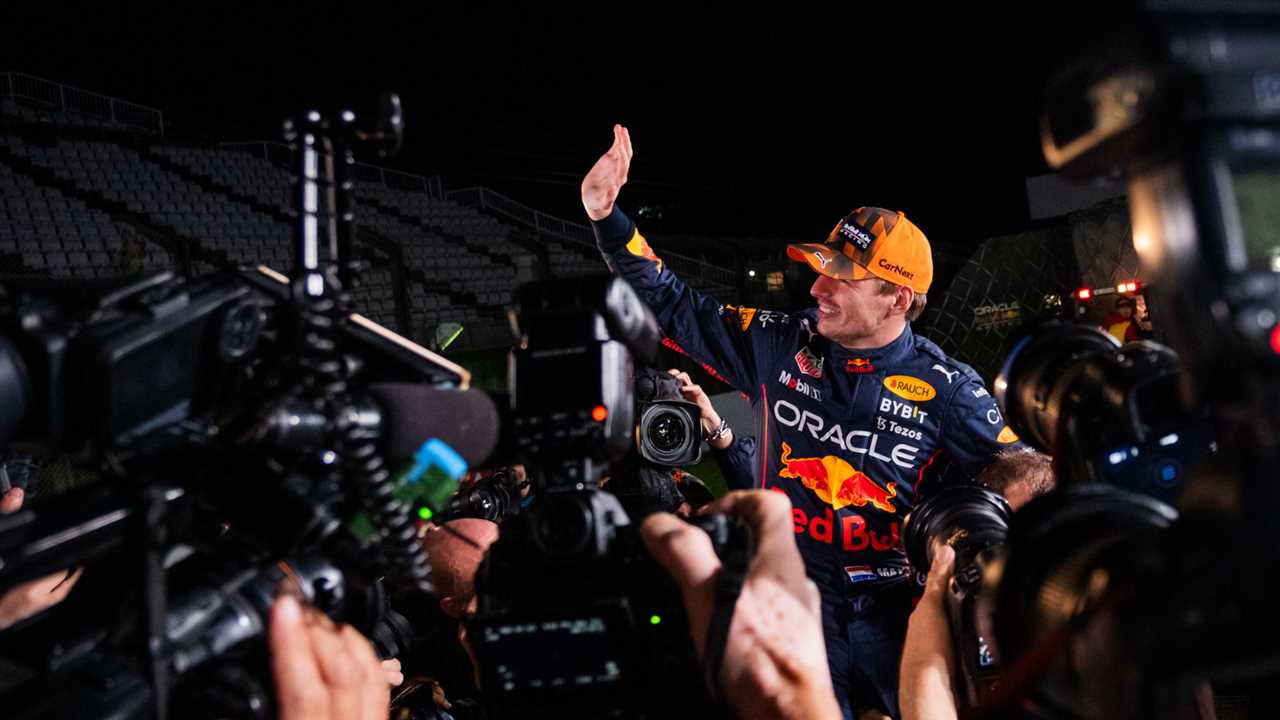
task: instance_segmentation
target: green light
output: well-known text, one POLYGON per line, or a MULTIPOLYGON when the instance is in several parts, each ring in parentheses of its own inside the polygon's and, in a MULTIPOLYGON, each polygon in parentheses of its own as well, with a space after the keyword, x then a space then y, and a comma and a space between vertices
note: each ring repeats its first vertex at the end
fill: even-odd
POLYGON ((423 520, 429 520, 432 518, 433 514, 430 508, 426 507, 421 507, 418 512, 418 516, 423 520))
POLYGON ((661 623, 661 618, 657 615, 652 615, 649 619, 651 625, 657 625, 661 623))

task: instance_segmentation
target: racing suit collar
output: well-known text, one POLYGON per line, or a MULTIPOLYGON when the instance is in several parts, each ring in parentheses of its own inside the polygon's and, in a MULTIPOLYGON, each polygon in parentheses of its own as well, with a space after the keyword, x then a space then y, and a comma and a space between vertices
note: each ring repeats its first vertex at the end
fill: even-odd
POLYGON ((896 363, 907 358, 913 345, 913 335, 910 324, 906 324, 902 333, 893 342, 878 348, 852 350, 833 342, 830 343, 832 356, 842 364, 849 360, 865 360, 874 365, 878 363, 887 365, 896 363))

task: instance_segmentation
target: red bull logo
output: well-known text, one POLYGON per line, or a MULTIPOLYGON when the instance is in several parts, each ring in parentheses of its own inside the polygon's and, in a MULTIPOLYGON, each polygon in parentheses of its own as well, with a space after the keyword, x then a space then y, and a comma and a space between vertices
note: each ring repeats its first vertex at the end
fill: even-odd
POLYGON ((636 231, 631 240, 627 243, 626 248, 631 254, 647 259, 655 264, 659 273, 662 271, 662 261, 656 255, 648 244, 646 239, 638 232, 636 231))
POLYGON ((845 372, 853 374, 865 374, 875 372, 870 360, 865 358, 851 358, 846 361, 845 372))
POLYGON ((844 459, 834 456, 825 456, 821 458, 792 458, 790 445, 784 442, 779 477, 798 479, 805 487, 814 491, 821 500, 837 510, 847 507, 861 508, 869 505, 888 513, 896 513, 896 508, 891 502, 896 496, 896 483, 891 481, 885 489, 864 473, 854 468, 844 459))
MULTIPOLYGON (((808 515, 802 508, 792 508, 793 531, 797 535, 808 534, 813 540, 840 547, 844 552, 858 552, 869 551, 877 553, 901 552, 902 546, 899 523, 892 520, 887 536, 869 528, 865 518, 858 514, 852 513, 836 517, 830 508, 824 509, 821 515, 808 515), (835 535, 838 528, 839 536, 835 535)), ((772 487, 772 491, 785 492, 782 488, 772 487)))

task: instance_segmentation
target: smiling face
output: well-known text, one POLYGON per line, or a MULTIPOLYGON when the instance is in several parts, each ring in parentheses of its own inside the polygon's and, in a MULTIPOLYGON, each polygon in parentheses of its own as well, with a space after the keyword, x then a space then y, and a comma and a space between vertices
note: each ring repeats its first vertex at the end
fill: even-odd
POLYGON ((905 326, 905 310, 911 305, 911 292, 908 288, 889 284, 877 278, 858 280, 838 280, 819 274, 809 292, 818 302, 818 333, 847 348, 872 348, 884 346, 896 339, 905 326))

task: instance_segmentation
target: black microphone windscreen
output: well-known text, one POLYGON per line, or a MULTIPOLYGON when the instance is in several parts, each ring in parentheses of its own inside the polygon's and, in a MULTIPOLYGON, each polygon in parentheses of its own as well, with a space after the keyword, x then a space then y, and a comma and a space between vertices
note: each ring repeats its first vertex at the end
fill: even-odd
POLYGON ((369 386, 368 391, 380 405, 384 414, 382 426, 382 449, 394 468, 410 459, 425 440, 436 438, 447 444, 465 460, 469 467, 481 466, 491 455, 498 442, 500 432, 498 411, 492 399, 482 391, 439 388, 412 383, 378 383, 369 386))

